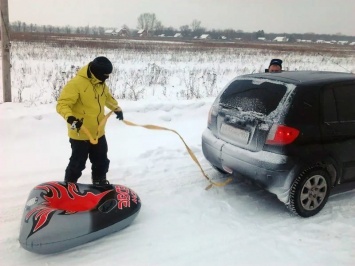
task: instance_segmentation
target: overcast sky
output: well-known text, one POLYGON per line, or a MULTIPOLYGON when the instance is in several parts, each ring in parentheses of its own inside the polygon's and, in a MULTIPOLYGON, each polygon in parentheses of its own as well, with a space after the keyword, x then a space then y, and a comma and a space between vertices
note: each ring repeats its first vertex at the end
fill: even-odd
POLYGON ((8 0, 10 22, 19 21, 42 25, 63 26, 67 25, 76 26, 87 26, 120 27, 125 24, 131 28, 137 28, 137 19, 141 13, 155 13, 158 20, 166 27, 170 26, 178 29, 183 25, 190 25, 194 19, 201 21, 201 26, 207 29, 228 29, 241 30, 248 32, 263 30, 267 33, 304 33, 308 32, 332 34, 341 33, 347 35, 355 36, 355 0, 8 0))

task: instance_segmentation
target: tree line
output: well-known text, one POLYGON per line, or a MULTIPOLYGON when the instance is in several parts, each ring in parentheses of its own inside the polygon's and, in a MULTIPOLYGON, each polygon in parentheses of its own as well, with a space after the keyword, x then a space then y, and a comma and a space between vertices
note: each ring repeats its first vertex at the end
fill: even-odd
MULTIPOLYGON (((295 41, 298 39, 314 41, 320 39, 327 41, 336 40, 342 40, 353 41, 354 37, 341 35, 340 33, 335 35, 326 34, 306 33, 266 33, 262 29, 255 32, 245 32, 242 30, 227 29, 219 30, 213 29, 209 30, 202 26, 202 22, 195 19, 189 24, 182 25, 178 29, 173 27, 165 27, 154 13, 143 13, 138 17, 136 29, 130 29, 127 25, 123 25, 120 27, 129 31, 131 36, 135 36, 139 30, 145 30, 146 34, 145 36, 148 37, 163 35, 173 37, 176 33, 180 33, 185 38, 197 38, 203 34, 209 34, 211 39, 230 39, 228 40, 239 39, 249 41, 258 40, 258 38, 264 38, 268 40, 273 40, 275 37, 280 36, 286 37, 291 42, 295 41)), ((96 35, 105 35, 105 31, 110 28, 106 28, 99 26, 92 26, 76 27, 68 25, 66 26, 39 25, 31 23, 29 24, 19 21, 10 23, 11 30, 15 32, 39 32, 50 33, 73 34, 96 35)))

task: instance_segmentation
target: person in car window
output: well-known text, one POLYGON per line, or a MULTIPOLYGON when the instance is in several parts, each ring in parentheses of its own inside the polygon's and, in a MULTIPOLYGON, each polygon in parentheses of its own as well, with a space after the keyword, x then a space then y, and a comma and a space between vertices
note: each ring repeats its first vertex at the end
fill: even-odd
POLYGON ((94 185, 104 185, 109 183, 106 179, 106 174, 108 171, 110 162, 107 156, 108 148, 104 128, 98 132, 98 126, 105 116, 104 111, 106 107, 115 112, 118 120, 123 120, 123 113, 117 102, 111 94, 108 87, 105 82, 109 77, 113 69, 112 63, 105 57, 101 56, 96 58, 91 62, 80 69, 74 78, 73 78, 64 86, 57 102, 56 109, 59 114, 67 121, 68 133, 72 151, 68 166, 65 171, 64 181, 76 183, 85 168, 86 162, 89 157, 92 165, 92 181, 94 185), (84 125, 93 137, 98 137, 98 144, 91 144, 87 135, 79 129, 84 125))
POLYGON ((266 72, 275 73, 281 72, 282 70, 282 62, 284 62, 280 59, 272 59, 270 62, 269 67, 266 72))

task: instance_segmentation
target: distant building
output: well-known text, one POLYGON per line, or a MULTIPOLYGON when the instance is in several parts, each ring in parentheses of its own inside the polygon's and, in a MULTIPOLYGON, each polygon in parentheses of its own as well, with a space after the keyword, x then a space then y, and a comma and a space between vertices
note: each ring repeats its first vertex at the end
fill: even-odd
POLYGON ((176 33, 174 36, 174 38, 179 38, 183 37, 181 33, 176 33))
POLYGON ((273 39, 273 42, 287 42, 288 40, 288 38, 286 37, 277 37, 273 39))
POLYGON ((138 31, 137 34, 139 37, 145 37, 149 34, 147 34, 147 30, 146 29, 142 29, 138 31))
POLYGON ((130 32, 129 29, 128 29, 124 27, 125 28, 122 28, 116 31, 118 36, 125 37, 126 37, 130 36, 130 32))
POLYGON ((119 29, 111 29, 105 30, 104 34, 106 35, 117 36, 126 37, 130 35, 129 30, 126 28, 123 28, 119 29))
POLYGON ((114 31, 115 30, 110 29, 109 30, 105 30, 104 33, 106 35, 113 35, 114 31))
POLYGON ((200 39, 211 39, 210 35, 208 34, 202 34, 200 37, 200 39))
POLYGON ((261 41, 266 41, 266 38, 264 37, 258 37, 258 40, 261 41))

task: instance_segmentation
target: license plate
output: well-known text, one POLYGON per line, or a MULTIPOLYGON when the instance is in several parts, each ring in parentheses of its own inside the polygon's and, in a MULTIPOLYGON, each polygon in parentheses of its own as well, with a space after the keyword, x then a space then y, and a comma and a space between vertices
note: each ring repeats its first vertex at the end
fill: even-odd
POLYGON ((233 140, 236 141, 240 142, 244 144, 247 144, 249 139, 249 135, 250 135, 248 131, 237 128, 231 126, 223 123, 220 129, 220 133, 224 136, 228 138, 233 141, 233 140))

